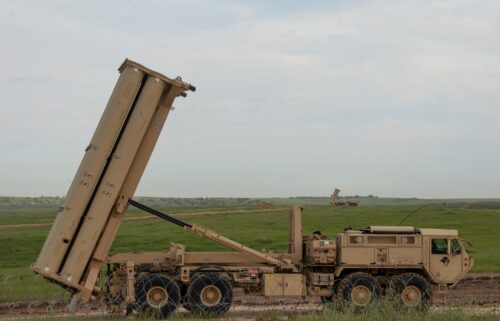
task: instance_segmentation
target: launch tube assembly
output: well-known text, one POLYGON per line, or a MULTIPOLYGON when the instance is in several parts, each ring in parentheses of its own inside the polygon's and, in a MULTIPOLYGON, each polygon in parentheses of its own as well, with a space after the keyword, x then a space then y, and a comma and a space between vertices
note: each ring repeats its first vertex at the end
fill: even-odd
MULTIPOLYGON (((120 76, 84 156, 45 243, 34 266, 33 270, 54 281, 78 290, 83 286, 80 282, 84 276, 96 276, 98 269, 105 258, 120 224, 126 205, 121 205, 120 200, 132 198, 175 98, 189 90, 195 91, 195 87, 182 81, 180 77, 172 79, 127 59, 119 68, 120 76)), ((87 286, 93 288, 94 284, 88 282, 87 286)))

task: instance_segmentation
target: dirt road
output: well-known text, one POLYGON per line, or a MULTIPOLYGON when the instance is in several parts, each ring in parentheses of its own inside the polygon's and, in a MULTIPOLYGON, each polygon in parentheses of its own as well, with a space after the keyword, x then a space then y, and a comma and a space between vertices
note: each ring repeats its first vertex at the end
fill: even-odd
MULTIPOLYGON (((268 208, 264 209, 236 210, 214 211, 185 212, 171 214, 176 217, 191 216, 221 215, 222 214, 243 214, 248 213, 278 211, 288 210, 290 208, 268 208)), ((46 227, 50 227, 53 223, 35 223, 33 224, 10 224, 0 225, 0 229, 8 229, 29 228, 46 227)), ((144 215, 142 216, 125 217, 123 221, 141 221, 145 220, 158 219, 155 215, 144 215)))
MULTIPOLYGON (((435 291, 433 310, 463 308, 469 313, 473 314, 490 313, 500 313, 500 274, 483 274, 471 274, 467 276, 453 289, 449 289, 445 297, 435 291)), ((235 319, 256 320, 255 314, 267 311, 276 311, 286 314, 295 314, 322 310, 323 306, 317 298, 310 297, 304 298, 266 298, 259 296, 244 295, 241 291, 235 288, 233 305, 225 319, 235 319)), ((65 302, 16 302, 0 304, 0 319, 7 318, 19 318, 29 315, 67 316, 65 302)), ((110 313, 107 307, 99 304, 93 304, 80 307, 78 315, 109 315, 110 313)), ((178 313, 188 313, 184 309, 180 309, 178 313)))

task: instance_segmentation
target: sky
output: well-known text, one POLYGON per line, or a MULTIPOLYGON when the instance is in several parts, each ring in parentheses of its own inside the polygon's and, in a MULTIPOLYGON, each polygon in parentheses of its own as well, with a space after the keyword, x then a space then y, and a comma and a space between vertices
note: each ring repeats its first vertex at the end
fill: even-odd
POLYGON ((117 67, 127 57, 171 77, 180 76, 197 87, 197 91, 175 101, 175 111, 171 113, 136 194, 167 197, 202 197, 327 196, 338 186, 344 194, 431 198, 450 197, 500 197, 500 2, 451 0, 392 1, 226 1, 177 0, 171 1, 0 1, 1 72, 0 77, 0 196, 64 196, 70 184, 118 77, 117 67))

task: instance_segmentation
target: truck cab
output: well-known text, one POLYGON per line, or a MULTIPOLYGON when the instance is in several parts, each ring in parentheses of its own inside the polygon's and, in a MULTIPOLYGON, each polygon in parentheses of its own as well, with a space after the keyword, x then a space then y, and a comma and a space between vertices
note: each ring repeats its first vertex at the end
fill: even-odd
POLYGON ((348 229, 337 235, 338 253, 338 263, 336 274, 339 275, 344 269, 359 269, 364 267, 375 268, 383 268, 387 270, 398 270, 402 269, 423 271, 435 284, 455 285, 472 267, 474 262, 459 237, 457 230, 420 228, 409 226, 370 226, 365 228, 355 229, 348 229))
POLYGON ((467 251, 461 239, 459 238, 457 230, 435 229, 420 229, 423 238, 424 246, 426 253, 425 267, 430 277, 438 284, 446 284, 455 285, 461 278, 461 277, 471 269, 474 263, 473 259, 467 251))

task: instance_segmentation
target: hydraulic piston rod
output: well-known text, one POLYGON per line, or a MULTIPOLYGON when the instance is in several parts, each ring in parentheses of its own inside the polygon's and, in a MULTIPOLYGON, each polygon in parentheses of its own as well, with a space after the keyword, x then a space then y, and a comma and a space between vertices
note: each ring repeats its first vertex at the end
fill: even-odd
POLYGON ((145 211, 156 216, 172 223, 181 227, 190 228, 192 227, 192 225, 188 223, 182 221, 168 214, 164 213, 140 203, 131 199, 130 198, 129 203, 129 204, 135 207, 145 211))

